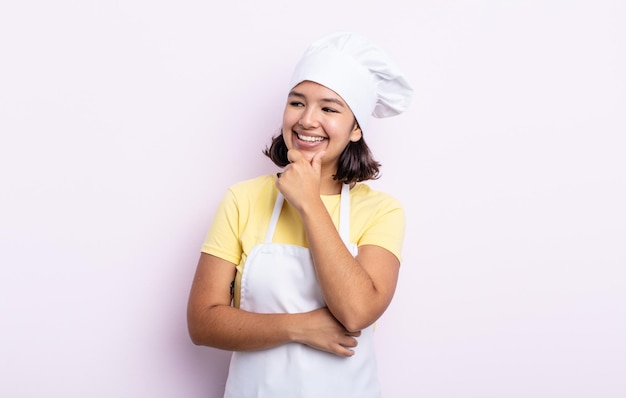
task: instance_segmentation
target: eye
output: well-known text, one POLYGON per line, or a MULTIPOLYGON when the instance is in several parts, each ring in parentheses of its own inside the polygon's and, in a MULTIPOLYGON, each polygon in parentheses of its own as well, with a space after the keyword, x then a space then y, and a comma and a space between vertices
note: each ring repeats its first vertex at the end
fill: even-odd
POLYGON ((332 108, 326 107, 322 108, 323 111, 329 113, 338 113, 338 111, 332 108))
POLYGON ((297 101, 293 101, 289 102, 290 107, 291 106, 298 107, 302 107, 305 105, 301 102, 297 101))

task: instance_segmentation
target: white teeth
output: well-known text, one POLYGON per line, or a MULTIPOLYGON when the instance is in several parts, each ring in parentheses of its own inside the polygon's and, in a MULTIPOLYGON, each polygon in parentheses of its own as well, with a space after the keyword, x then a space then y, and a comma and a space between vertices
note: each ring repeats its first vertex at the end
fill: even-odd
POLYGON ((324 140, 324 138, 322 137, 306 136, 298 134, 299 135, 297 135, 299 139, 308 142, 320 142, 324 140))

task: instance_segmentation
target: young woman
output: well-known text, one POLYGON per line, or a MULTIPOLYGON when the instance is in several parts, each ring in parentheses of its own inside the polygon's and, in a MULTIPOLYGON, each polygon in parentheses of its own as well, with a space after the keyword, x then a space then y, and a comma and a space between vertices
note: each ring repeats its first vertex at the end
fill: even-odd
POLYGON ((404 215, 401 205, 391 196, 371 189, 361 181, 377 178, 379 167, 362 137, 371 116, 386 117, 401 113, 409 104, 412 90, 396 66, 382 50, 360 35, 340 32, 325 36, 311 45, 295 68, 285 106, 281 132, 265 152, 283 171, 275 175, 267 175, 233 185, 223 199, 205 241, 191 290, 188 308, 188 326, 193 343, 233 351, 225 394, 228 398, 271 397, 352 397, 357 398, 380 397, 372 332, 372 326, 390 304, 397 282, 404 231, 404 215))

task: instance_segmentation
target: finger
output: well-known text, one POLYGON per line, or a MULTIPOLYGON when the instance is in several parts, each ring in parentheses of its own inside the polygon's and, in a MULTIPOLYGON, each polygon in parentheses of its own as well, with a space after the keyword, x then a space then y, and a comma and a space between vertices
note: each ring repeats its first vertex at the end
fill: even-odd
POLYGON ((301 152, 295 149, 289 149, 287 153, 287 157, 290 163, 294 163, 301 159, 303 156, 301 152))
POLYGON ((340 345, 337 346, 335 352, 339 355, 345 356, 346 357, 350 357, 354 355, 355 354, 354 350, 348 348, 340 344, 340 345))
POLYGON ((324 150, 316 153, 313 157, 311 161, 311 164, 314 170, 320 175, 321 171, 322 159, 325 154, 324 150))
POLYGON ((352 337, 351 337, 343 340, 341 343, 344 347, 350 348, 355 347, 358 345, 358 341, 356 338, 352 337))

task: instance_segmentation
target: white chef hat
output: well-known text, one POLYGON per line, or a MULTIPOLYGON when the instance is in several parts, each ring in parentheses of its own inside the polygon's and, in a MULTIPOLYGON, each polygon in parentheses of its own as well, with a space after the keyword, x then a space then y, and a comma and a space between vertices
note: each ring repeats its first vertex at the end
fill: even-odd
POLYGON ((332 90, 342 97, 354 114, 362 130, 364 130, 371 116, 382 118, 397 115, 404 111, 409 105, 413 90, 397 66, 383 50, 364 37, 350 32, 336 32, 325 36, 312 43, 296 66, 290 82, 291 89, 305 80, 318 83, 332 90))

